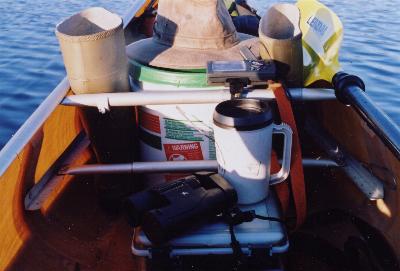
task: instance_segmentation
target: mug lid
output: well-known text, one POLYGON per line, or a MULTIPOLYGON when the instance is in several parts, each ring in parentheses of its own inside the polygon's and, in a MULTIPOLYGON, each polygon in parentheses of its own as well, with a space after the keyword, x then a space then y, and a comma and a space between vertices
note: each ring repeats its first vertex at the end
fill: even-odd
POLYGON ((254 99, 234 99, 222 102, 217 105, 214 111, 213 118, 214 124, 222 128, 229 129, 233 129, 245 131, 254 130, 258 129, 263 128, 269 125, 273 122, 272 111, 269 105, 265 102, 260 100, 254 99))

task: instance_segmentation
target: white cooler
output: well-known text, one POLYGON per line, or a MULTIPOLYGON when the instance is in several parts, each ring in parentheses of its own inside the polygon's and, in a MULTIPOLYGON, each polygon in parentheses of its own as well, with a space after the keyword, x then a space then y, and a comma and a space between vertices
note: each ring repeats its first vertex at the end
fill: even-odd
MULTIPOLYGON (((229 226, 221 220, 214 223, 206 225, 186 233, 179 237, 172 240, 163 246, 162 250, 168 251, 169 257, 220 254, 232 254, 231 241, 231 236, 229 230, 229 226)), ((288 250, 289 244, 284 225, 279 222, 254 219, 253 221, 234 226, 234 233, 241 246, 243 253, 248 256, 252 255, 252 250, 266 249, 268 256, 284 253, 288 250)), ((280 218, 279 206, 276 197, 274 193, 269 193, 268 199, 253 205, 240 206, 241 211, 255 210, 258 215, 274 217, 280 218)), ((140 228, 136 228, 135 231, 132 244, 132 253, 137 256, 152 257, 152 250, 156 248, 151 243, 140 228)), ((157 247, 158 252, 161 247, 157 247)))

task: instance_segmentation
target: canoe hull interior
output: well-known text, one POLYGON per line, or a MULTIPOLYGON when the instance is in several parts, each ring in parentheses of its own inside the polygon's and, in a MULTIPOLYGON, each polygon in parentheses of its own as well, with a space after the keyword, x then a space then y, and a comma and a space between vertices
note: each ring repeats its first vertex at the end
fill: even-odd
MULTIPOLYGON (((318 105, 316 109, 319 114, 319 121, 328 132, 333 136, 335 140, 364 165, 370 171, 382 181, 384 185, 384 199, 379 199, 375 201, 366 200, 365 196, 339 171, 332 182, 328 182, 325 192, 317 193, 319 200, 314 204, 318 206, 320 202, 326 202, 332 200, 333 205, 349 212, 362 219, 380 231, 395 250, 399 252, 400 244, 400 239, 398 233, 400 227, 398 214, 400 206, 400 196, 397 181, 400 177, 400 162, 352 108, 344 106, 336 102, 325 102, 318 105), (343 183, 335 183, 339 181, 343 183)), ((396 254, 397 259, 400 260, 399 254, 396 254)))
MULTIPOLYGON (((90 176, 65 176, 58 183, 39 211, 25 211, 24 200, 27 191, 38 181, 80 134, 90 134, 87 113, 78 108, 58 105, 0 178, 1 206, 2 220, 0 224, 0 231, 4 234, 0 235, 0 270, 27 270, 29 266, 41 265, 40 270, 53 270, 57 268, 76 270, 77 266, 91 270, 108 270, 112 267, 121 270, 130 270, 135 267, 139 270, 145 268, 144 260, 131 255, 130 248, 132 230, 121 216, 111 214, 101 206, 102 192, 98 184, 103 180, 90 176)), ((395 252, 400 246, 400 241, 397 234, 400 224, 396 214, 399 207, 399 194, 393 180, 399 178, 400 166, 399 162, 351 108, 342 105, 336 102, 309 103, 309 111, 318 113, 318 122, 348 151, 372 170, 385 183, 385 196, 383 200, 371 201, 338 169, 320 172, 312 170, 306 170, 308 205, 310 219, 321 213, 340 211, 366 222, 380 233, 395 252)), ((323 226, 314 231, 328 240, 336 242, 338 246, 344 245, 337 240, 347 241, 349 235, 354 235, 355 230, 348 226, 341 228, 335 239, 331 236, 335 222, 328 226, 323 226)), ((75 157, 73 164, 80 165, 97 162, 96 149, 91 146, 75 157)), ((116 148, 121 156, 129 157, 134 151, 130 149, 120 149, 116 148)), ((116 176, 110 176, 105 182, 124 183, 116 176)), ((305 119, 307 114, 303 111, 295 116, 299 119, 305 119)), ((138 177, 129 176, 130 183, 138 183, 138 177)), ((131 128, 135 128, 135 122, 131 121, 131 128)), ((301 141, 307 142, 311 140, 305 138, 301 141)), ((339 224, 343 224, 346 219, 342 219, 339 224)), ((132 107, 129 111, 135 116, 132 107)), ((399 254, 394 255, 399 261, 399 254)), ((308 231, 306 226, 304 232, 308 231)))
MULTIPOLYGON (((10 269, 15 270, 28 270, 30 266, 40 266, 40 270, 53 270, 59 268, 63 270, 75 270, 76 266, 96 266, 102 270, 109 270, 110 266, 99 267, 98 263, 106 254, 113 258, 120 258, 113 253, 125 253, 126 267, 134 264, 129 249, 130 239, 116 241, 123 231, 127 237, 131 235, 131 230, 125 222, 109 215, 99 209, 99 200, 97 196, 96 183, 103 181, 90 177, 81 177, 63 176, 54 187, 53 191, 45 201, 41 209, 36 211, 25 211, 24 204, 25 195, 34 184, 38 182, 47 171, 74 140, 79 135, 83 132, 82 114, 78 108, 58 106, 45 123, 35 134, 0 178, 0 191, 4 193, 1 199, 2 219, 0 225, 1 234, 0 241, 0 270, 10 269), (121 244, 124 249, 117 249, 121 244)), ((91 148, 87 148, 73 159, 73 164, 79 165, 96 161, 94 153, 91 148)))
MULTIPOLYGON (((115 211, 119 207, 117 199, 141 187, 141 177, 136 175, 84 176, 57 176, 57 180, 45 194, 42 207, 34 211, 25 211, 25 198, 29 190, 44 177, 79 138, 89 140, 91 144, 75 153, 69 165, 74 166, 95 163, 118 163, 136 160, 137 148, 135 108, 112 109, 111 113, 101 116, 95 110, 61 105, 54 101, 40 106, 38 110, 50 110, 49 115, 35 120, 35 127, 22 128, 23 133, 17 133, 15 138, 0 156, 0 161, 8 161, 6 166, 0 164, 0 270, 146 270, 148 266, 144 258, 132 256, 130 249, 133 231, 121 214, 115 211)), ((400 197, 396 182, 400 177, 400 163, 361 118, 350 108, 335 101, 325 102, 309 102, 296 106, 296 118, 305 154, 323 154, 316 141, 307 132, 304 124, 310 116, 331 135, 333 139, 383 182, 385 197, 374 201, 369 200, 340 169, 309 169, 305 171, 308 213, 308 219, 302 228, 289 236, 291 247, 288 254, 287 270, 345 270, 341 269, 322 269, 317 263, 309 264, 301 260, 303 256, 310 256, 318 250, 304 244, 317 237, 335 248, 335 252, 350 250, 361 242, 374 254, 377 262, 383 262, 384 270, 398 270, 400 259, 400 221, 398 216, 400 197)), ((131 41, 139 39, 138 31, 140 27, 131 21, 126 32, 127 40, 131 41)), ((67 89, 57 91, 61 98, 68 93, 67 89)), ((341 261, 334 258, 330 264, 341 261)), ((222 261, 217 256, 215 263, 222 261)), ((372 266, 363 270, 374 270, 372 266)))

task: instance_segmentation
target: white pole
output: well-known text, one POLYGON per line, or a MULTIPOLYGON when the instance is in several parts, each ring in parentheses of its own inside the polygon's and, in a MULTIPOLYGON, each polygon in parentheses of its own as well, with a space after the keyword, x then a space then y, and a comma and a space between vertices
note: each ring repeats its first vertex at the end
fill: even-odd
MULTIPOLYGON (((60 104, 70 106, 82 106, 97 107, 100 112, 110 111, 110 107, 117 106, 132 106, 155 105, 180 104, 197 104, 218 103, 231 98, 229 89, 205 90, 187 90, 171 91, 159 90, 143 91, 119 93, 103 93, 89 94, 71 95, 64 98, 60 104)), ((293 101, 305 101, 328 100, 336 99, 333 89, 316 89, 294 88, 288 90, 293 101)), ((245 98, 253 98, 265 100, 273 100, 275 97, 271 89, 256 89, 245 91, 242 96, 245 98)))

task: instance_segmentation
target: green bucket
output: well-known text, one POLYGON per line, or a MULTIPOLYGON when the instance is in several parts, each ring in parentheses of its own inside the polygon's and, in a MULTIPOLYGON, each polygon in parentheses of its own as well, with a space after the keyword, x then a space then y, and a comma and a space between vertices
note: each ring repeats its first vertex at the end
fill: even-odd
POLYGON ((200 88, 204 88, 209 87, 207 83, 206 71, 205 69, 191 70, 176 70, 157 68, 152 67, 141 64, 134 60, 130 59, 130 70, 129 72, 133 79, 139 81, 163 85, 168 85, 177 87, 200 88))

